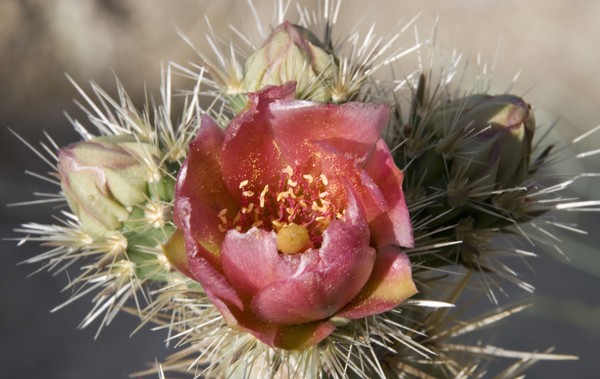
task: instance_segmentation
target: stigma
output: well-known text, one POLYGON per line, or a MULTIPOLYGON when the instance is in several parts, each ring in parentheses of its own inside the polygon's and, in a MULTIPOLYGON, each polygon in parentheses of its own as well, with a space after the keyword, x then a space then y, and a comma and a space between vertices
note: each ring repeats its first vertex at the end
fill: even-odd
POLYGON ((290 223, 280 228, 276 235, 277 249, 286 255, 291 255, 303 252, 312 247, 312 242, 309 235, 308 229, 294 223, 290 223))

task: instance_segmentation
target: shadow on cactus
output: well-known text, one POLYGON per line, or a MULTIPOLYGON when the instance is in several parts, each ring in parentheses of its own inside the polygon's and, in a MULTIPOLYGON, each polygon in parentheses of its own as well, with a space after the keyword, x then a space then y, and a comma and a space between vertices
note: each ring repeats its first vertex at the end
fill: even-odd
MULTIPOLYGON (((394 152, 394 160, 405 171, 405 191, 415 226, 415 238, 429 238, 434 242, 447 245, 427 258, 427 266, 432 267, 458 264, 485 273, 497 273, 508 276, 516 276, 506 265, 497 262, 492 252, 497 250, 492 240, 502 234, 521 234, 520 227, 555 207, 545 201, 552 197, 536 175, 553 149, 553 144, 538 153, 533 146, 536 123, 531 106, 523 99, 514 95, 469 94, 458 98, 445 97, 429 87, 426 76, 422 73, 412 94, 411 108, 406 122, 396 120, 401 127, 394 152)), ((525 289, 533 289, 525 283, 520 283, 525 289)))

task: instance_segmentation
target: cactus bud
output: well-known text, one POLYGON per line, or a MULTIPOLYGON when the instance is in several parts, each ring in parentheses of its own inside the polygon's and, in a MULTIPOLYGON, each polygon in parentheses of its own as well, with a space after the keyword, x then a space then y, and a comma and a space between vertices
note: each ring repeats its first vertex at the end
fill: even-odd
POLYGON ((521 185, 527 176, 531 152, 531 148, 535 125, 534 117, 529 105, 520 98, 512 95, 489 96, 485 95, 474 95, 458 101, 455 108, 447 108, 433 120, 438 135, 441 139, 436 148, 436 152, 444 154, 452 159, 450 177, 464 177, 471 183, 478 181, 480 189, 486 187, 493 190, 513 188, 521 185), (444 126, 443 120, 452 123, 450 128, 444 126))
POLYGON ((503 225, 511 219, 517 221, 528 219, 518 212, 526 194, 520 193, 514 196, 504 196, 502 191, 523 187, 528 176, 535 124, 534 116, 529 105, 519 97, 511 95, 492 96, 483 94, 476 94, 445 103, 427 118, 411 126, 412 136, 407 146, 423 146, 421 150, 408 157, 413 160, 406 171, 408 180, 414 187, 406 191, 415 196, 435 196, 435 200, 424 214, 435 219, 430 226, 457 222, 465 217, 471 218, 475 229, 503 225), (491 209, 497 209, 498 213, 482 211, 481 204, 486 204, 491 209))
POLYGON ((298 98, 322 102, 328 102, 331 98, 330 84, 335 74, 336 67, 335 58, 329 49, 313 34, 303 27, 285 22, 275 28, 262 47, 250 56, 245 65, 243 84, 245 92, 255 92, 268 85, 280 85, 290 81, 296 81, 296 94, 298 98))
POLYGON ((128 137, 99 137, 92 140, 72 144, 60 150, 58 156, 58 172, 61 183, 61 187, 72 211, 79 219, 83 229, 95 238, 103 237, 107 232, 119 229, 124 221, 128 219, 131 207, 142 203, 147 199, 148 166, 144 161, 153 155, 153 148, 150 144, 138 142, 128 137))

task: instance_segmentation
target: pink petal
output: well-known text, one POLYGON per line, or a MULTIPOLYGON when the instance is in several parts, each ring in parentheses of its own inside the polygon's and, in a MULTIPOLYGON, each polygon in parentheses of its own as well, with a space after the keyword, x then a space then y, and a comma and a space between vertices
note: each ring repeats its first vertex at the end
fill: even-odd
POLYGON ((251 304, 253 311, 264 320, 280 324, 298 324, 328 318, 344 306, 357 295, 369 278, 375 257, 375 250, 369 246, 369 234, 363 211, 358 205, 354 196, 350 196, 350 203, 346 211, 345 219, 333 221, 324 232, 324 240, 321 248, 317 250, 320 260, 313 270, 299 270, 298 274, 286 279, 274 282, 257 292, 251 304))
POLYGON ((335 147, 342 154, 349 154, 357 159, 365 159, 370 153, 373 146, 379 138, 389 119, 389 107, 385 104, 346 103, 342 105, 328 104, 304 101, 289 101, 284 100, 271 103, 270 108, 272 115, 270 122, 274 137, 281 149, 288 162, 301 162, 306 158, 304 141, 311 143, 325 143, 335 147))
POLYGON ((336 315, 338 316, 351 319, 357 319, 376 314, 382 313, 392 309, 417 292, 414 282, 412 281, 411 266, 409 259, 398 247, 390 246, 378 252, 372 273, 370 278, 358 296, 349 304, 336 315))
POLYGON ((188 258, 189 271, 193 274, 193 278, 201 284, 204 290, 212 301, 222 314, 230 313, 234 309, 244 310, 244 306, 242 300, 223 274, 217 270, 213 264, 207 260, 203 254, 199 254, 202 249, 187 233, 186 238, 186 247, 188 258))
POLYGON ((225 274, 228 280, 237 291, 251 297, 259 290, 273 283, 313 270, 319 264, 320 258, 317 250, 311 250, 295 255, 285 255, 278 252, 275 233, 252 227, 248 232, 242 233, 232 230, 228 231, 222 246, 221 263, 225 274))
POLYGON ((259 291, 251 303, 252 310, 261 318, 269 322, 286 325, 299 324, 328 318, 339 309, 338 300, 330 295, 338 295, 339 287, 335 293, 324 286, 326 278, 320 273, 310 272, 286 281, 276 282, 259 291))
POLYGON ((282 325, 266 322, 258 317, 248 309, 241 309, 234 307, 228 306, 218 298, 211 297, 211 300, 222 314, 229 326, 251 334, 267 345, 277 348, 288 349, 300 349, 314 345, 320 342, 335 330, 335 326, 327 321, 318 321, 295 325, 282 325))
POLYGON ((247 233, 240 233, 234 230, 228 231, 222 246, 221 263, 225 274, 229 281, 239 292, 249 296, 253 295, 262 288, 277 280, 277 271, 280 258, 277 248, 275 233, 264 230, 255 228, 251 228, 247 233))
POLYGON ((273 132, 270 124, 272 116, 268 108, 269 104, 277 99, 286 99, 294 96, 295 84, 291 83, 283 86, 269 87, 259 92, 249 95, 250 101, 248 106, 232 120, 226 130, 226 135, 221 155, 222 163, 222 174, 228 189, 233 194, 239 197, 242 191, 239 187, 241 182, 249 179, 250 185, 247 189, 260 192, 267 183, 274 188, 281 175, 282 170, 286 165, 281 155, 280 148, 274 140, 273 132))
POLYGON ((386 144, 380 139, 376 145, 376 149, 364 166, 365 171, 375 183, 383 195, 388 206, 389 210, 376 218, 370 222, 372 237, 378 247, 390 245, 398 245, 409 248, 414 246, 411 222, 410 217, 402 189, 403 172, 396 167, 386 144))
MULTIPOLYGON (((348 185, 355 191, 365 210, 367 222, 369 222, 389 210, 387 202, 377 185, 371 178, 362 168, 363 163, 355 158, 342 153, 333 146, 324 143, 320 143, 312 146, 313 154, 318 160, 311 161, 308 165, 313 167, 314 172, 311 173, 318 175, 322 173, 326 175, 329 181, 327 190, 331 195, 331 199, 344 199, 347 197, 346 192, 348 185)), ((338 204, 338 206, 344 206, 344 204, 338 204)))
MULTIPOLYGON (((219 152, 223 141, 223 133, 212 119, 204 116, 198 134, 191 144, 188 156, 181 169, 177 180, 174 219, 176 224, 183 234, 187 256, 187 266, 181 267, 202 285, 205 291, 222 313, 226 313, 228 307, 243 308, 242 301, 220 271, 220 245, 225 234, 217 229, 220 222, 218 215, 222 208, 235 210, 236 206, 221 179, 220 170, 219 152)), ((173 257, 176 264, 181 260, 180 256, 174 253, 173 257)))
POLYGON ((174 220, 176 225, 186 233, 190 235, 202 246, 201 253, 208 252, 216 257, 206 257, 214 264, 218 264, 217 256, 220 252, 220 245, 225 235, 217 228, 221 222, 218 215, 223 208, 234 214, 237 210, 237 206, 227 189, 221 177, 221 171, 220 152, 224 137, 223 132, 210 117, 205 116, 202 120, 200 129, 197 136, 190 145, 188 156, 179 173, 176 189, 174 220))

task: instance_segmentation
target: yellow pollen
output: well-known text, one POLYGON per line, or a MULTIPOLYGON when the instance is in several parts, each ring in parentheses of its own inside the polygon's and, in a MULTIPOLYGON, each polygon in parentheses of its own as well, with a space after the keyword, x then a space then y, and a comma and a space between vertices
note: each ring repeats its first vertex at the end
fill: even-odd
POLYGON ((276 237, 278 250, 285 254, 293 255, 302 252, 310 247, 310 237, 307 228, 293 223, 291 223, 282 227, 277 233, 276 237))
POLYGON ((272 224, 275 230, 278 231, 282 228, 283 224, 277 220, 272 220, 272 224))
POLYGON ((303 174, 303 178, 307 180, 309 184, 313 184, 312 183, 314 180, 313 176, 308 174, 304 175, 303 174))
POLYGON ((326 176, 324 175, 326 174, 321 174, 320 177, 322 183, 326 186, 328 185, 328 180, 326 176))
POLYGON ((260 195, 260 200, 259 198, 260 203, 260 207, 263 208, 264 208, 265 204, 265 197, 269 189, 269 185, 267 183, 264 188, 260 195))
POLYGON ((281 171, 291 177, 293 174, 293 169, 289 165, 284 169, 281 171))
POLYGON ((243 180, 239 184, 241 194, 239 208, 236 214, 232 214, 231 209, 222 209, 218 214, 219 222, 218 229, 224 233, 232 229, 242 233, 253 227, 275 232, 278 251, 283 254, 295 254, 302 253, 309 249, 320 247, 323 240, 323 233, 331 221, 343 217, 344 211, 331 197, 331 193, 327 191, 328 179, 324 174, 314 175, 296 172, 288 165, 281 172, 282 174, 276 187, 265 185, 260 192, 250 191, 260 188, 253 182, 251 186, 249 180, 243 180))
POLYGON ((220 220, 223 225, 226 225, 228 221, 226 216, 227 212, 227 209, 223 208, 219 213, 218 216, 220 220))
POLYGON ((284 191, 286 192, 280 192, 277 196, 277 201, 280 202, 283 198, 287 198, 290 197, 290 192, 288 191, 284 191))

